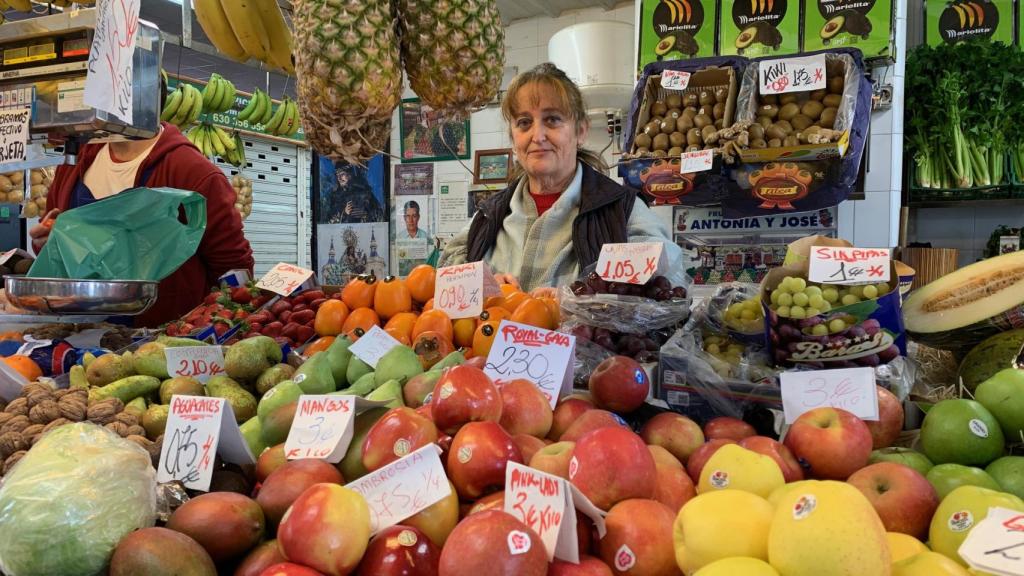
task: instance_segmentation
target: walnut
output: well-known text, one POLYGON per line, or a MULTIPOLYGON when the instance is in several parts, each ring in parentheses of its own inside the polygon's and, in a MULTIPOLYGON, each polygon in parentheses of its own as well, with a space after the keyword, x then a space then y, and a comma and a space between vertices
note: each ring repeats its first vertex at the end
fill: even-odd
POLYGON ((54 420, 45 425, 42 431, 44 433, 48 432, 53 429, 66 424, 73 423, 68 419, 62 417, 54 420))
POLYGON ((55 397, 51 391, 36 390, 23 396, 27 399, 27 404, 30 409, 33 407, 45 402, 57 401, 55 397))
POLYGON ((129 435, 136 435, 145 437, 146 433, 145 428, 140 425, 133 425, 128 427, 129 435))
POLYGON ((24 415, 16 415, 0 428, 0 435, 9 432, 14 432, 19 433, 30 425, 31 423, 28 417, 24 415))
POLYGON ((74 389, 67 389, 67 391, 63 398, 69 398, 76 401, 81 401, 88 404, 88 390, 81 388, 76 388, 74 389))
POLYGON ((12 470, 14 466, 27 452, 26 450, 21 450, 14 453, 7 457, 3 464, 3 468, 2 472, 4 475, 8 474, 12 470))
POLYGON ((0 412, 0 428, 11 419, 17 415, 5 412, 0 412))
POLYGON ((74 422, 79 422, 86 419, 87 405, 86 401, 76 399, 75 397, 68 395, 61 399, 58 403, 59 410, 62 417, 74 422))
POLYGON ((44 431, 45 425, 43 424, 32 424, 24 429, 21 433, 22 437, 26 439, 30 439, 34 436, 44 431))
POLYGON ((21 433, 16 432, 7 432, 0 435, 0 457, 6 458, 8 456, 18 451, 28 448, 28 446, 21 433))
MULTIPOLYGON (((107 399, 95 401, 89 401, 88 404, 90 408, 96 406, 105 407, 109 407, 111 417, 124 410, 124 403, 116 398, 107 398, 107 399)), ((107 410, 107 408, 103 408, 103 410, 107 410)))
POLYGON ((123 403, 116 399, 109 399, 91 404, 88 408, 86 414, 87 419, 92 422, 103 425, 113 421, 115 417, 123 408, 123 403))
POLYGON ((42 393, 51 394, 55 392, 54 388, 46 384, 39 382, 34 382, 22 387, 21 396, 26 397, 36 394, 42 393))
POLYGON ((53 400, 47 400, 30 408, 29 417, 34 424, 40 424, 44 425, 56 419, 61 417, 61 412, 58 403, 53 400))
POLYGON ((126 440, 133 442, 145 449, 147 449, 154 443, 151 441, 142 434, 129 434, 126 438, 126 440))
POLYGON ((116 433, 122 437, 127 437, 129 430, 129 426, 121 422, 113 421, 106 424, 105 427, 110 430, 116 433))
POLYGON ((0 412, 1 412, 6 409, 7 403, 7 402, 1 399, 0 400, 0 412))
POLYGON ((29 411, 28 400, 25 398, 21 397, 10 402, 5 409, 5 412, 17 415, 22 415, 27 416, 29 411))
POLYGON ((139 419, 133 414, 126 412, 122 412, 115 415, 115 420, 123 423, 130 427, 131 426, 139 424, 139 419))
POLYGON ((56 400, 59 400, 70 393, 73 389, 67 388, 61 389, 55 391, 53 395, 56 400))

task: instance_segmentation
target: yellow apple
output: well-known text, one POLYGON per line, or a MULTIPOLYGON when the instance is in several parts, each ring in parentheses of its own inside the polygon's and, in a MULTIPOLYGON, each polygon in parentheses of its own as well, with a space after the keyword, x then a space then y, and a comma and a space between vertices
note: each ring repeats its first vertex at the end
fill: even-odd
POLYGON ((717 560, 739 556, 767 560, 768 532, 773 512, 772 506, 760 496, 741 490, 716 490, 693 498, 683 506, 676 518, 673 529, 673 539, 677 564, 685 574, 691 575, 699 569, 717 560))
POLYGON ((453 484, 449 483, 451 491, 449 495, 429 507, 402 521, 402 524, 419 528, 439 549, 443 547, 448 537, 459 521, 459 503, 458 496, 453 484))
POLYGON ((891 558, 883 524, 871 504, 858 489, 846 483, 834 481, 812 481, 781 496, 773 517, 769 538, 769 563, 784 576, 890 576, 891 558))
POLYGON ((702 469, 697 489, 698 493, 705 493, 718 490, 743 490, 765 498, 780 486, 785 484, 784 476, 778 464, 772 458, 741 447, 735 444, 727 444, 716 451, 702 469))
POLYGON ((966 563, 959 555, 958 550, 972 528, 987 517, 989 507, 1000 507, 1024 512, 1024 502, 1019 498, 1011 494, 971 485, 965 485, 955 489, 944 498, 933 516, 929 532, 929 540, 932 550, 942 554, 966 567, 966 563))
POLYGON ((776 508, 783 496, 784 496, 792 490, 805 486, 813 482, 812 480, 803 480, 785 484, 775 489, 766 499, 776 508))
POLYGON ((921 541, 914 537, 909 535, 897 532, 887 532, 886 534, 891 554, 893 564, 929 550, 921 541))
POLYGON ((733 557, 719 560, 707 565, 696 572, 693 576, 779 576, 779 573, 767 563, 759 559, 744 557, 733 557))
POLYGON ((909 558, 896 562, 893 566, 892 576, 969 576, 969 572, 954 561, 941 554, 929 551, 925 551, 909 558))

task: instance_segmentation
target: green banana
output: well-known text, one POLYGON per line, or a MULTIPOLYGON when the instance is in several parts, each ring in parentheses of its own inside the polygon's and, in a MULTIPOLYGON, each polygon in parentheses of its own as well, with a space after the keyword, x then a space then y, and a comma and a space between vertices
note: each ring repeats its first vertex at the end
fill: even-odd
POLYGON ((218 111, 223 112, 228 110, 233 107, 237 91, 233 83, 229 80, 223 78, 223 81, 226 86, 218 107, 218 111))
POLYGON ((259 123, 265 126, 271 121, 273 110, 273 101, 268 94, 264 92, 262 95, 265 105, 261 119, 259 123))
POLYGON ((257 95, 258 89, 254 91, 254 92, 248 103, 238 115, 237 117, 239 121, 244 121, 248 120, 255 110, 257 105, 257 95))
POLYGON ((218 75, 214 73, 202 91, 204 108, 210 108, 213 103, 218 98, 220 84, 218 79, 218 75))
POLYGON ((165 106, 161 114, 161 121, 170 121, 176 113, 182 101, 182 93, 180 89, 176 89, 167 99, 165 106))
POLYGON ((203 112, 202 101, 198 89, 192 87, 192 89, 196 94, 194 98, 195 105, 194 105, 192 113, 189 119, 189 123, 195 122, 203 112))
POLYGON ((249 121, 256 124, 261 124, 266 110, 266 101, 264 98, 264 93, 258 89, 253 97, 256 102, 254 110, 249 118, 249 121))
POLYGON ((267 133, 276 135, 279 127, 283 119, 288 108, 286 102, 282 102, 277 108, 269 122, 264 128, 267 133))
POLYGON ((175 114, 169 121, 179 127, 184 126, 185 122, 190 116, 195 103, 193 91, 188 90, 189 85, 182 85, 179 89, 183 91, 182 100, 175 114))

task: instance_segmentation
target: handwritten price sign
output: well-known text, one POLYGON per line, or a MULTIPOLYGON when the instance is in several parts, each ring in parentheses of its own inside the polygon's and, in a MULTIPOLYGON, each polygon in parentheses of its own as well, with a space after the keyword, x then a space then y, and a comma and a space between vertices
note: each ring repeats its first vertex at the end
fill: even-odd
POLYGON ((651 277, 659 274, 664 267, 664 244, 657 242, 650 243, 633 243, 603 244, 599 257, 596 270, 603 280, 609 281, 636 284, 645 284, 651 277))
POLYGON ((792 423, 803 413, 821 407, 830 407, 843 409, 865 420, 879 420, 877 392, 873 368, 857 368, 811 371, 790 371, 781 373, 781 392, 786 423, 792 423))
POLYGON ((222 346, 185 346, 165 348, 166 366, 168 373, 172 376, 188 376, 205 383, 213 376, 224 374, 224 360, 222 346))
POLYGON ((188 488, 205 491, 209 489, 214 458, 218 453, 226 461, 238 464, 253 464, 255 460, 242 436, 230 405, 222 398, 176 395, 171 398, 168 418, 158 466, 157 482, 180 481, 188 488))
POLYGON ((685 90, 688 86, 691 74, 688 72, 672 70, 666 70, 662 72, 660 83, 663 88, 677 90, 685 90))
POLYGON ((133 58, 139 26, 140 0, 113 0, 98 3, 92 46, 89 53, 88 70, 83 98, 85 104, 112 114, 128 124, 133 124, 133 58))
POLYGON ((31 117, 31 105, 25 107, 0 109, 0 164, 25 161, 26 156, 26 145, 29 135, 29 125, 31 117))
POLYGON ((440 450, 435 444, 429 444, 390 464, 366 475, 345 486, 363 495, 370 509, 372 530, 374 534, 388 527, 392 526, 429 507, 451 494, 451 489, 439 456, 440 450))
POLYGON ((287 297, 304 285, 313 275, 312 271, 293 265, 285 263, 278 263, 257 282, 256 287, 268 290, 287 297))
POLYGON ((682 153, 680 171, 683 174, 690 174, 710 170, 713 166, 713 150, 699 150, 701 151, 686 152, 682 153))
POLYGON ((386 332, 378 326, 374 326, 355 342, 350 346, 349 350, 356 356, 375 369, 381 357, 386 353, 396 346, 402 345, 399 341, 386 332))
POLYGON ((983 519, 973 519, 974 527, 966 526, 970 531, 958 550, 961 557, 974 569, 987 573, 1011 576, 1019 576, 1024 574, 1024 515, 1020 511, 998 507, 991 507, 983 519))
POLYGON ((890 278, 891 252, 888 248, 872 249, 864 249, 849 247, 830 247, 816 246, 811 249, 810 258, 809 280, 813 282, 832 284, 855 284, 888 282, 890 278))
POLYGON ((452 319, 476 317, 483 311, 483 303, 488 297, 501 295, 501 290, 485 262, 475 262, 441 268, 437 272, 436 277, 434 307, 443 311, 452 319))
POLYGON ((323 459, 331 463, 340 462, 347 450, 354 433, 353 419, 356 411, 355 396, 313 395, 302 395, 299 399, 294 419, 285 443, 286 459, 299 459, 310 458, 323 459))
POLYGON ((764 95, 817 90, 826 88, 827 84, 826 79, 825 54, 811 56, 760 61, 759 66, 759 83, 760 93, 764 95))
POLYGON ((484 372, 496 382, 523 378, 534 382, 554 407, 561 393, 571 390, 574 367, 573 362, 575 347, 575 337, 565 333, 550 331, 526 325, 503 320, 500 324, 484 367, 484 372))

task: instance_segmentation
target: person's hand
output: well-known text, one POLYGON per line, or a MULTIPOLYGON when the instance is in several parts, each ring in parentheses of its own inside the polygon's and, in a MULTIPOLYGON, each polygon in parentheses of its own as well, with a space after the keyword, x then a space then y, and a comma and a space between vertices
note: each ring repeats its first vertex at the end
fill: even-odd
POLYGON ((352 213, 353 207, 352 202, 348 200, 345 207, 344 212, 346 215, 350 215, 352 213))
POLYGON ((47 241, 55 218, 61 213, 60 209, 53 209, 46 214, 39 222, 29 230, 29 234, 32 240, 32 247, 36 254, 39 254, 47 241))
POLYGON ((510 274, 499 273, 495 273, 494 276, 495 280, 500 284, 509 284, 516 288, 516 289, 520 289, 520 284, 517 278, 510 274))
POLYGON ((558 289, 554 287, 538 287, 530 292, 530 296, 537 298, 545 297, 554 299, 558 301, 558 289))

